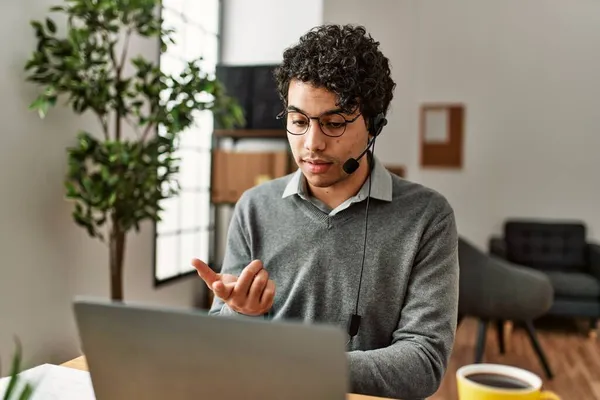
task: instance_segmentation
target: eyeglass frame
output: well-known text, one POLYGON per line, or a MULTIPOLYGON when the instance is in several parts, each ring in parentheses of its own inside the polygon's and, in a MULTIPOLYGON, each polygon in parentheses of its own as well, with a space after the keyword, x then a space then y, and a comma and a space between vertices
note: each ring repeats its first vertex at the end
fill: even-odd
POLYGON ((348 124, 353 123, 363 114, 361 113, 357 114, 354 118, 347 120, 341 113, 342 110, 330 110, 323 113, 318 116, 314 117, 309 116, 304 112, 294 107, 290 107, 290 109, 282 110, 276 117, 276 119, 282 119, 291 112, 299 113, 306 117, 309 121, 305 131, 302 133, 294 133, 290 132, 287 128, 287 122, 286 125, 286 131, 290 134, 296 136, 301 136, 307 133, 310 128, 311 120, 317 120, 321 131, 323 134, 329 137, 341 137, 345 133, 348 124), (344 131, 339 135, 331 135, 326 133, 323 129, 323 125, 320 120, 321 117, 334 114, 339 116, 345 121, 344 127, 344 131))

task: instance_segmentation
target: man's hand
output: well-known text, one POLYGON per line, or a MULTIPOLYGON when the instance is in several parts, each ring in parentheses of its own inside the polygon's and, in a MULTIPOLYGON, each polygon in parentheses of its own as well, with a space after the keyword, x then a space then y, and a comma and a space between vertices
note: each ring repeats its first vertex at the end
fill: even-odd
POLYGON ((270 310, 273 304, 275 292, 275 285, 274 281, 270 280, 268 273, 263 267, 262 261, 254 260, 244 268, 239 277, 229 274, 217 274, 207 265, 199 259, 193 259, 192 264, 209 288, 233 310, 241 314, 256 316, 264 314, 270 310))

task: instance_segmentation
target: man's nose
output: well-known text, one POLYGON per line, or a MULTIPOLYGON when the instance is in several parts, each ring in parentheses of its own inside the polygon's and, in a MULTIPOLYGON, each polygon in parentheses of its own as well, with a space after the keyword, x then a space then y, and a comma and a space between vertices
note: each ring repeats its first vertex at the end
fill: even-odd
POLYGON ((324 150, 326 146, 326 140, 325 136, 321 130, 318 120, 311 120, 309 127, 307 131, 304 135, 304 144, 305 148, 311 152, 320 152, 324 150))

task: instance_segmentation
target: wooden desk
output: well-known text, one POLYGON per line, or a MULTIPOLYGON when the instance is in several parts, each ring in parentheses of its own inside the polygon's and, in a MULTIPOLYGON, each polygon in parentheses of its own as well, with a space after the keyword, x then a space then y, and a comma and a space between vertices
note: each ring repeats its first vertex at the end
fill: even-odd
MULTIPOLYGON (((62 364, 62 366, 68 367, 80 370, 87 371, 88 369, 87 363, 84 356, 81 356, 62 364)), ((353 394, 349 394, 346 400, 384 400, 383 398, 377 397, 368 396, 353 394)))

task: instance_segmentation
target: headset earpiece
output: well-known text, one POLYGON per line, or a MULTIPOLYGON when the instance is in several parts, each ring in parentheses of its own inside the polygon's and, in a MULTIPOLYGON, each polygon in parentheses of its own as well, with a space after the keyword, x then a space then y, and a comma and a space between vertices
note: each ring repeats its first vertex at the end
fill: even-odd
POLYGON ((369 126, 369 133, 374 137, 378 136, 381 132, 383 128, 383 127, 387 125, 387 118, 386 120, 384 113, 380 113, 376 115, 377 116, 371 118, 369 126))

